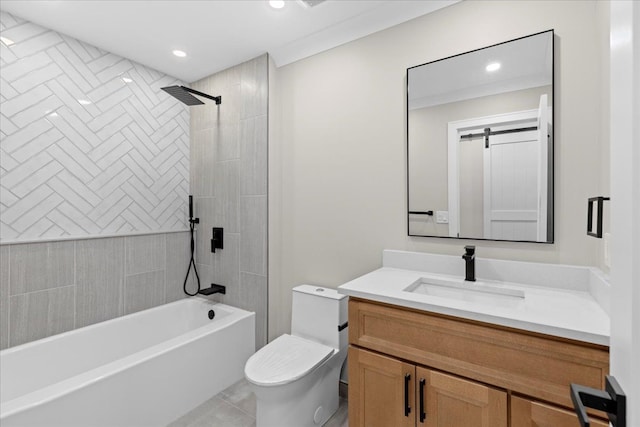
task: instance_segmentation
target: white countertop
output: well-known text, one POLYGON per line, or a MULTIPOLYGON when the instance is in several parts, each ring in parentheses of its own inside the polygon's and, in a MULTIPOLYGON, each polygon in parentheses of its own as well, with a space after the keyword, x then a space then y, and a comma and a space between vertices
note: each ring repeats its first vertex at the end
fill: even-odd
MULTIPOLYGON (((338 292, 351 296, 370 300, 473 320, 602 345, 609 345, 610 323, 608 314, 592 294, 589 283, 582 286, 574 285, 563 287, 516 283, 503 280, 494 283, 513 289, 522 289, 526 296, 518 299, 497 297, 489 302, 485 301, 472 301, 403 291, 422 277, 441 278, 461 278, 458 274, 450 274, 393 267, 399 263, 388 262, 390 251, 385 251, 385 266, 355 279, 339 287, 338 292)), ((531 278, 540 277, 533 270, 544 268, 545 264, 541 264, 514 262, 520 270, 531 268, 531 278)), ((587 283, 592 269, 585 267, 566 266, 566 268, 578 271, 577 277, 584 276, 587 283), (584 269, 587 274, 582 274, 579 269, 584 269)), ((498 264, 511 262, 500 261, 491 265, 494 270, 499 270, 498 264)), ((478 280, 487 283, 494 281, 495 277, 483 280, 479 275, 478 280)), ((430 257, 449 258, 458 258, 438 255, 423 254, 430 257)), ((391 251, 394 258, 402 254, 398 251, 391 251)), ((492 260, 481 260, 486 264, 491 264, 492 260)), ((565 266, 555 266, 553 268, 561 269, 565 266)), ((470 287, 475 285, 469 282, 470 287)), ((460 258, 459 263, 464 264, 460 258)))

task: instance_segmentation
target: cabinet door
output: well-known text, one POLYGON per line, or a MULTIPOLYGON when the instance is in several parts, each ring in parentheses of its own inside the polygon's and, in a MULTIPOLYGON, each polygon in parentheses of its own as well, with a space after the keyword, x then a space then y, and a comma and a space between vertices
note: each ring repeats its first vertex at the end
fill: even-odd
MULTIPOLYGON (((573 412, 553 406, 539 402, 533 401, 515 396, 511 396, 511 427, 575 427, 579 425, 577 417, 573 412)), ((609 423, 595 419, 594 417, 590 417, 592 427, 608 427, 609 423)))
MULTIPOLYGON (((420 395, 420 381, 425 380, 426 416, 421 424, 419 412, 417 416, 417 425, 428 427, 507 427, 507 392, 472 381, 439 372, 417 367, 416 372, 416 381, 418 385, 418 399, 420 395)), ((420 404, 418 400, 418 413, 420 404)))
POLYGON ((395 359, 353 347, 349 347, 348 359, 349 379, 349 427, 415 427, 414 388, 415 366, 395 359))

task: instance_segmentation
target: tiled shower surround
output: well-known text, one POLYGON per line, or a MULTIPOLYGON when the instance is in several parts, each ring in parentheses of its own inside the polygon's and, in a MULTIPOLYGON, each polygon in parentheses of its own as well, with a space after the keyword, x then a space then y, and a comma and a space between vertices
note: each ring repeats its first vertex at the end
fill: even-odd
POLYGON ((188 107, 159 89, 181 81, 67 36, 1 12, 0 30, 15 43, 10 47, 2 45, 0 117, 0 329, 0 350, 183 298, 182 285, 189 259, 189 234, 186 229, 187 194, 195 195, 195 212, 201 221, 197 230, 197 262, 203 289, 215 283, 227 286, 227 294, 214 299, 256 312, 256 348, 267 343, 267 54, 191 84, 195 89, 222 97, 222 106, 209 102, 201 106, 188 107), (209 243, 212 227, 224 227, 224 249, 211 253, 209 243), (157 234, 128 235, 143 231, 157 234))
POLYGON ((1 42, 0 108, 0 243, 0 349, 10 347, 175 300, 183 296, 182 285, 188 262, 187 201, 189 186, 189 109, 159 88, 183 82, 155 70, 4 12, 0 12, 0 29, 3 36, 15 42, 9 46, 1 42), (156 233, 145 235, 130 235, 142 232, 156 233))
POLYGON ((256 312, 256 349, 267 343, 267 144, 268 58, 266 54, 191 84, 194 89, 216 96, 222 95, 222 103, 219 107, 212 103, 190 107, 191 119, 191 190, 195 200, 195 214, 201 221, 197 228, 196 260, 203 288, 215 283, 226 286, 226 295, 215 298, 228 304, 256 312), (224 249, 210 253, 211 227, 224 227, 224 249))
POLYGON ((182 285, 189 257, 188 233, 183 232, 132 236, 4 245, 0 247, 0 348, 3 349, 177 300, 184 296, 182 285))
POLYGON ((183 83, 175 78, 77 40, 0 11, 1 35, 13 41, 10 47, 1 42, 0 106, 0 242, 15 242, 71 236, 77 237, 186 229, 186 206, 189 184, 189 109, 161 90, 160 87, 183 83))

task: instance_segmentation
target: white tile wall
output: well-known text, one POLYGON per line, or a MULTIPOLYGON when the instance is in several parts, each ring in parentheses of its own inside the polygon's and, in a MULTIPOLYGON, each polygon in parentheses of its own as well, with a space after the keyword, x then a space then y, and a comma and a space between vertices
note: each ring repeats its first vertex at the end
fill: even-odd
POLYGON ((0 11, 0 33, 15 43, 9 47, 0 42, 0 241, 21 241, 64 236, 80 236, 149 231, 185 229, 187 198, 189 187, 189 109, 162 91, 161 87, 182 83, 175 79, 118 56, 0 11), (122 77, 131 78, 131 83, 123 82, 122 77), (89 104, 83 105, 78 100, 87 100, 89 104))

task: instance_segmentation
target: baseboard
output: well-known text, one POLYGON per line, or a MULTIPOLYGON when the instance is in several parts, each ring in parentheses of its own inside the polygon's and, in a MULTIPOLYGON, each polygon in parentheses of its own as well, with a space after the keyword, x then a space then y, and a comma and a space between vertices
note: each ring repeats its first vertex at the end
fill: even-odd
POLYGON ((339 396, 345 398, 349 397, 348 396, 348 383, 341 380, 339 382, 339 396))

